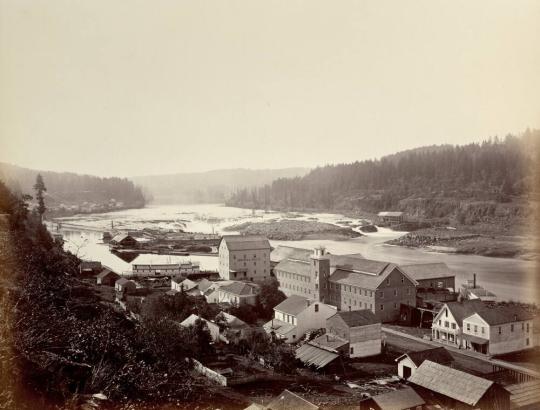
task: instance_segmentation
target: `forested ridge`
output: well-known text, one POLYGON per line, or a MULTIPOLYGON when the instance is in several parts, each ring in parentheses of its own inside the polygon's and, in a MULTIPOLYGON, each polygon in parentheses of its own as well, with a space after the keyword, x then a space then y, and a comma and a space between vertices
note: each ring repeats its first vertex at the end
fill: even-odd
POLYGON ((4 163, 0 163, 0 178, 13 192, 21 194, 31 194, 34 182, 39 172, 47 182, 46 200, 49 210, 62 206, 81 205, 85 203, 105 204, 113 200, 123 203, 123 207, 143 207, 146 201, 142 190, 131 181, 125 178, 110 177, 108 178, 64 172, 38 171, 4 163))
POLYGON ((446 145, 424 147, 401 152, 375 160, 358 161, 350 164, 327 165, 313 170, 303 177, 279 179, 264 187, 240 190, 230 197, 228 204, 234 206, 273 209, 320 210, 355 210, 369 212, 376 212, 384 210, 403 210, 426 217, 444 217, 457 212, 460 201, 489 201, 502 203, 525 197, 537 197, 538 185, 533 177, 535 164, 540 163, 540 130, 528 130, 519 137, 510 135, 502 139, 492 138, 483 142, 459 146, 446 145), (450 200, 455 204, 445 208, 443 200, 450 200))

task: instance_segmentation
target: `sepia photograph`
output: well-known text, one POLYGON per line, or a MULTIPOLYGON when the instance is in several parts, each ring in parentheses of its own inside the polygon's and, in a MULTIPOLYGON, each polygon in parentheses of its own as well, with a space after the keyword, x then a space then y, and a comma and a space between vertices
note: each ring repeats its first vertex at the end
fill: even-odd
POLYGON ((0 410, 540 410, 540 0, 203 0, 0 0, 0 410))

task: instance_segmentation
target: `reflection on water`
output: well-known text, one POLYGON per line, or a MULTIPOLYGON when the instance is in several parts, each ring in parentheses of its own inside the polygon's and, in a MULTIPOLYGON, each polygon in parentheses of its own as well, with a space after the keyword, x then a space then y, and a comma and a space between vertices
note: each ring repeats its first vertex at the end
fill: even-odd
MULTIPOLYGON (((322 222, 336 223, 343 221, 358 221, 338 214, 305 214, 291 215, 280 213, 265 213, 259 210, 253 215, 251 210, 227 207, 214 204, 199 205, 153 206, 142 209, 119 211, 102 214, 81 215, 62 219, 65 225, 72 224, 87 227, 94 230, 63 229, 67 249, 86 259, 95 259, 117 271, 122 272, 131 270, 131 264, 109 252, 108 246, 102 243, 102 233, 97 229, 109 230, 113 221, 116 229, 131 229, 158 228, 168 230, 182 229, 193 232, 223 232, 224 227, 252 220, 263 221, 288 217, 296 217, 300 219, 316 219, 322 222)), ((382 228, 377 232, 353 239, 340 241, 330 240, 272 241, 272 247, 280 244, 309 248, 324 245, 333 254, 360 253, 366 258, 392 262, 397 264, 443 262, 456 272, 457 287, 476 272, 480 285, 497 294, 501 300, 520 300, 534 302, 535 296, 533 283, 535 262, 516 259, 490 258, 481 256, 445 254, 394 246, 384 245, 385 241, 398 237, 403 234, 382 228)), ((180 260, 191 260, 200 262, 201 269, 210 270, 217 270, 218 260, 215 256, 198 256, 184 257, 161 255, 141 255, 133 262, 174 262, 180 260)))

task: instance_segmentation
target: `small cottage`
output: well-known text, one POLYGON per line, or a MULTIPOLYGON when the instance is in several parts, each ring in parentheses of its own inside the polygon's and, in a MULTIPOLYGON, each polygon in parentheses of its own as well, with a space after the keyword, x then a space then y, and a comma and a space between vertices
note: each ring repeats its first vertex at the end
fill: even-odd
POLYGON ((445 365, 450 365, 453 361, 453 359, 449 352, 443 347, 435 348, 412 352, 406 353, 394 360, 398 363, 398 376, 404 379, 408 379, 425 360, 429 360, 433 362, 445 365))
POLYGON ((115 290, 118 292, 122 293, 126 293, 126 294, 134 291, 137 287, 136 283, 134 281, 126 279, 127 278, 119 278, 115 283, 115 290))
POLYGON ((119 275, 110 269, 111 268, 104 267, 104 269, 100 272, 96 278, 96 283, 99 285, 111 286, 115 286, 115 282, 120 278, 120 275, 119 275))

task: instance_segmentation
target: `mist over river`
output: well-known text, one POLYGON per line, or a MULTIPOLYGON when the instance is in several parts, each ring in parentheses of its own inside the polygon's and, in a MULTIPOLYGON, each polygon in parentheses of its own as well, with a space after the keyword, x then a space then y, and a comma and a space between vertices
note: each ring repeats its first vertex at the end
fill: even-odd
MULTIPOLYGON (((313 220, 344 226, 355 225, 360 220, 337 214, 319 213, 298 213, 268 212, 229 207, 218 204, 151 206, 141 209, 124 210, 100 214, 86 214, 60 218, 62 225, 61 232, 64 236, 66 248, 84 259, 99 260, 104 264, 121 273, 131 270, 131 265, 110 252, 108 246, 102 242, 102 233, 111 230, 111 223, 118 230, 150 228, 168 230, 182 230, 191 232, 224 233, 224 227, 250 221, 268 221, 284 219, 313 220)), ((364 233, 362 237, 344 240, 320 240, 270 241, 273 247, 280 244, 308 248, 322 245, 333 254, 360 253, 366 258, 391 262, 398 264, 445 262, 456 274, 456 286, 458 287, 476 272, 479 284, 497 295, 500 300, 518 300, 526 302, 535 302, 536 262, 519 259, 496 258, 473 255, 450 254, 431 252, 425 250, 386 245, 385 242, 405 234, 404 232, 396 232, 381 227, 377 233, 364 233)), ((218 260, 215 256, 203 256, 195 255, 187 257, 160 255, 141 255, 132 262, 173 262, 179 260, 190 260, 200 262, 201 268, 207 270, 217 270, 218 260)), ((56 230, 56 225, 50 225, 51 230, 56 230)))

